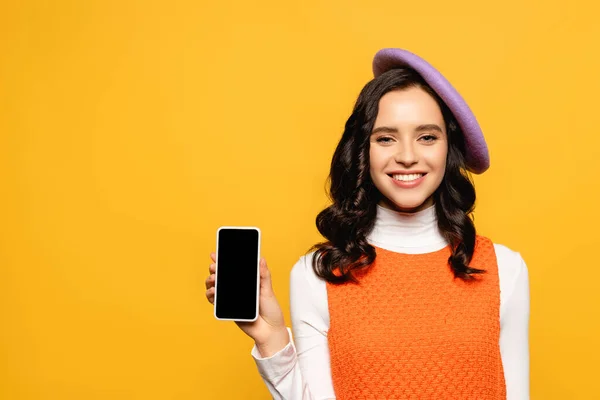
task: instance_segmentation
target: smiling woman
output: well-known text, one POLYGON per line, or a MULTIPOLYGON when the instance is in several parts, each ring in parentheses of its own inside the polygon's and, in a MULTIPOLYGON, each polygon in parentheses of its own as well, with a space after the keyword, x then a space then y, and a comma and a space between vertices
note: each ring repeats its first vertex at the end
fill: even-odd
POLYGON ((463 135, 452 112, 440 97, 414 69, 400 66, 383 73, 365 86, 360 95, 333 158, 331 173, 331 194, 334 202, 316 218, 320 233, 330 241, 315 245, 315 267, 319 276, 332 281, 345 281, 350 278, 352 269, 368 267, 375 259, 375 250, 366 242, 366 236, 375 224, 377 206, 401 212, 415 213, 431 207, 435 204, 444 204, 444 207, 436 207, 441 233, 454 249, 450 263, 456 275, 466 278, 483 271, 468 266, 475 244, 475 229, 468 214, 474 210, 475 190, 465 170, 465 145, 463 135), (345 247, 333 245, 345 241, 345 247), (369 160, 363 164, 353 160, 369 160), (348 260, 340 265, 340 259, 348 260), (349 246, 356 250, 348 251, 349 246))
MULTIPOLYGON (((260 318, 253 324, 239 326, 256 341, 252 354, 266 384, 274 398, 291 400, 330 399, 430 398, 435 399, 527 399, 529 395, 529 289, 527 268, 520 254, 477 234, 471 217, 477 196, 468 172, 483 173, 489 166, 487 147, 477 121, 464 100, 439 72, 418 56, 401 49, 383 49, 374 58, 374 79, 364 85, 331 161, 330 192, 332 204, 320 212, 315 223, 325 240, 297 262, 291 273, 291 311, 294 339, 288 334, 265 263, 261 272, 260 318)), ((212 302, 213 284, 209 277, 206 294, 212 302)))

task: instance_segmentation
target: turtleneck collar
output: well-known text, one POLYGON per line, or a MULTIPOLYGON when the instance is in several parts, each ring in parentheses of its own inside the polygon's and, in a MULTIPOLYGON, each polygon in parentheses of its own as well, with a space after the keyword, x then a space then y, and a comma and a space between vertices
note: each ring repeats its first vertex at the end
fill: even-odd
POLYGON ((375 246, 396 252, 413 254, 433 252, 441 249, 448 244, 439 231, 437 223, 437 219, 434 205, 426 209, 413 213, 400 212, 388 209, 378 205, 376 219, 374 227, 372 231, 367 237, 368 242, 375 246))

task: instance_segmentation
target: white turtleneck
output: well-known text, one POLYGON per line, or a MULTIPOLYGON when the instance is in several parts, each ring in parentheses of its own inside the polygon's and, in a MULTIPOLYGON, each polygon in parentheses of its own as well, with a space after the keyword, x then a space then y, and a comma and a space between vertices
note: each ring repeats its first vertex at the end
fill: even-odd
MULTIPOLYGON (((301 257, 291 271, 290 304, 294 339, 285 348, 268 358, 262 358, 256 347, 251 350, 260 373, 274 399, 279 400, 314 400, 335 399, 331 375, 327 336, 329 328, 329 313, 325 281, 317 277, 312 268, 311 253, 301 257)), ((529 399, 529 344, 528 339, 529 317, 529 288, 527 267, 520 254, 500 244, 494 244, 499 272, 500 300, 500 338, 499 342, 506 384, 507 400, 529 399)), ((367 240, 374 246, 401 253, 415 254, 433 252, 441 249, 448 244, 438 230, 434 205, 416 213, 401 213, 378 206, 375 225, 367 240)))

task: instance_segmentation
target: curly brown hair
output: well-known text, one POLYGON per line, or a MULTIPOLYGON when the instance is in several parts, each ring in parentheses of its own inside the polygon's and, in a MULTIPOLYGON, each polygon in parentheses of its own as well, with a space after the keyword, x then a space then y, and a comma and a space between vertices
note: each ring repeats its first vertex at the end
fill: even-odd
POLYGON ((450 109, 416 71, 407 67, 389 70, 367 83, 360 93, 333 156, 329 176, 329 194, 332 204, 320 212, 316 219, 317 228, 326 240, 313 246, 310 250, 315 250, 312 260, 315 273, 330 283, 339 283, 356 280, 352 271, 368 268, 376 258, 375 248, 367 242, 367 236, 373 228, 376 219, 377 205, 382 196, 371 180, 369 160, 370 136, 378 113, 379 101, 387 92, 415 87, 422 88, 434 98, 442 111, 448 136, 448 151, 445 174, 442 182, 433 194, 439 230, 451 247, 452 251, 448 261, 456 277, 466 280, 472 279, 473 275, 486 271, 469 267, 475 247, 476 230, 471 217, 476 199, 475 189, 465 165, 465 146, 462 132, 450 109))

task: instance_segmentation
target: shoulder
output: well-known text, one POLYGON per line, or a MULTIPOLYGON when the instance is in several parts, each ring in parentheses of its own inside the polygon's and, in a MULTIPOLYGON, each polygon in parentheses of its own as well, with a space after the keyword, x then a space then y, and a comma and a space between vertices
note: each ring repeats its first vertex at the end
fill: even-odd
POLYGON ((505 245, 494 243, 493 245, 495 250, 498 268, 501 307, 500 314, 501 324, 505 321, 511 309, 510 304, 518 304, 520 308, 525 309, 529 301, 529 282, 527 266, 523 258, 519 252, 511 249, 505 245))
POLYGON ((290 278, 290 282, 292 287, 303 286, 316 289, 325 288, 325 281, 318 277, 315 273, 312 265, 314 252, 310 252, 300 257, 294 265, 291 271, 290 278))
POLYGON ((527 274, 527 268, 524 260, 521 254, 517 251, 513 250, 502 244, 495 243, 493 244, 496 255, 499 273, 507 280, 512 281, 522 274, 527 274))
POLYGON ((528 269, 523 258, 519 252, 511 249, 505 245, 494 243, 494 248, 497 260, 500 292, 500 318, 501 330, 508 326, 510 320, 526 315, 529 316, 529 308, 530 298, 528 269))
POLYGON ((514 250, 503 244, 495 243, 489 238, 478 235, 477 240, 478 244, 485 244, 483 248, 493 249, 493 253, 485 253, 495 255, 498 271, 498 275, 502 308, 504 309, 511 298, 516 296, 522 299, 528 296, 528 270, 525 262, 520 252, 514 250))
POLYGON ((498 268, 498 272, 501 276, 499 277, 505 281, 512 281, 520 275, 527 272, 527 267, 520 252, 514 250, 502 244, 496 243, 487 237, 477 235, 477 243, 486 243, 489 248, 493 248, 496 257, 498 268))

